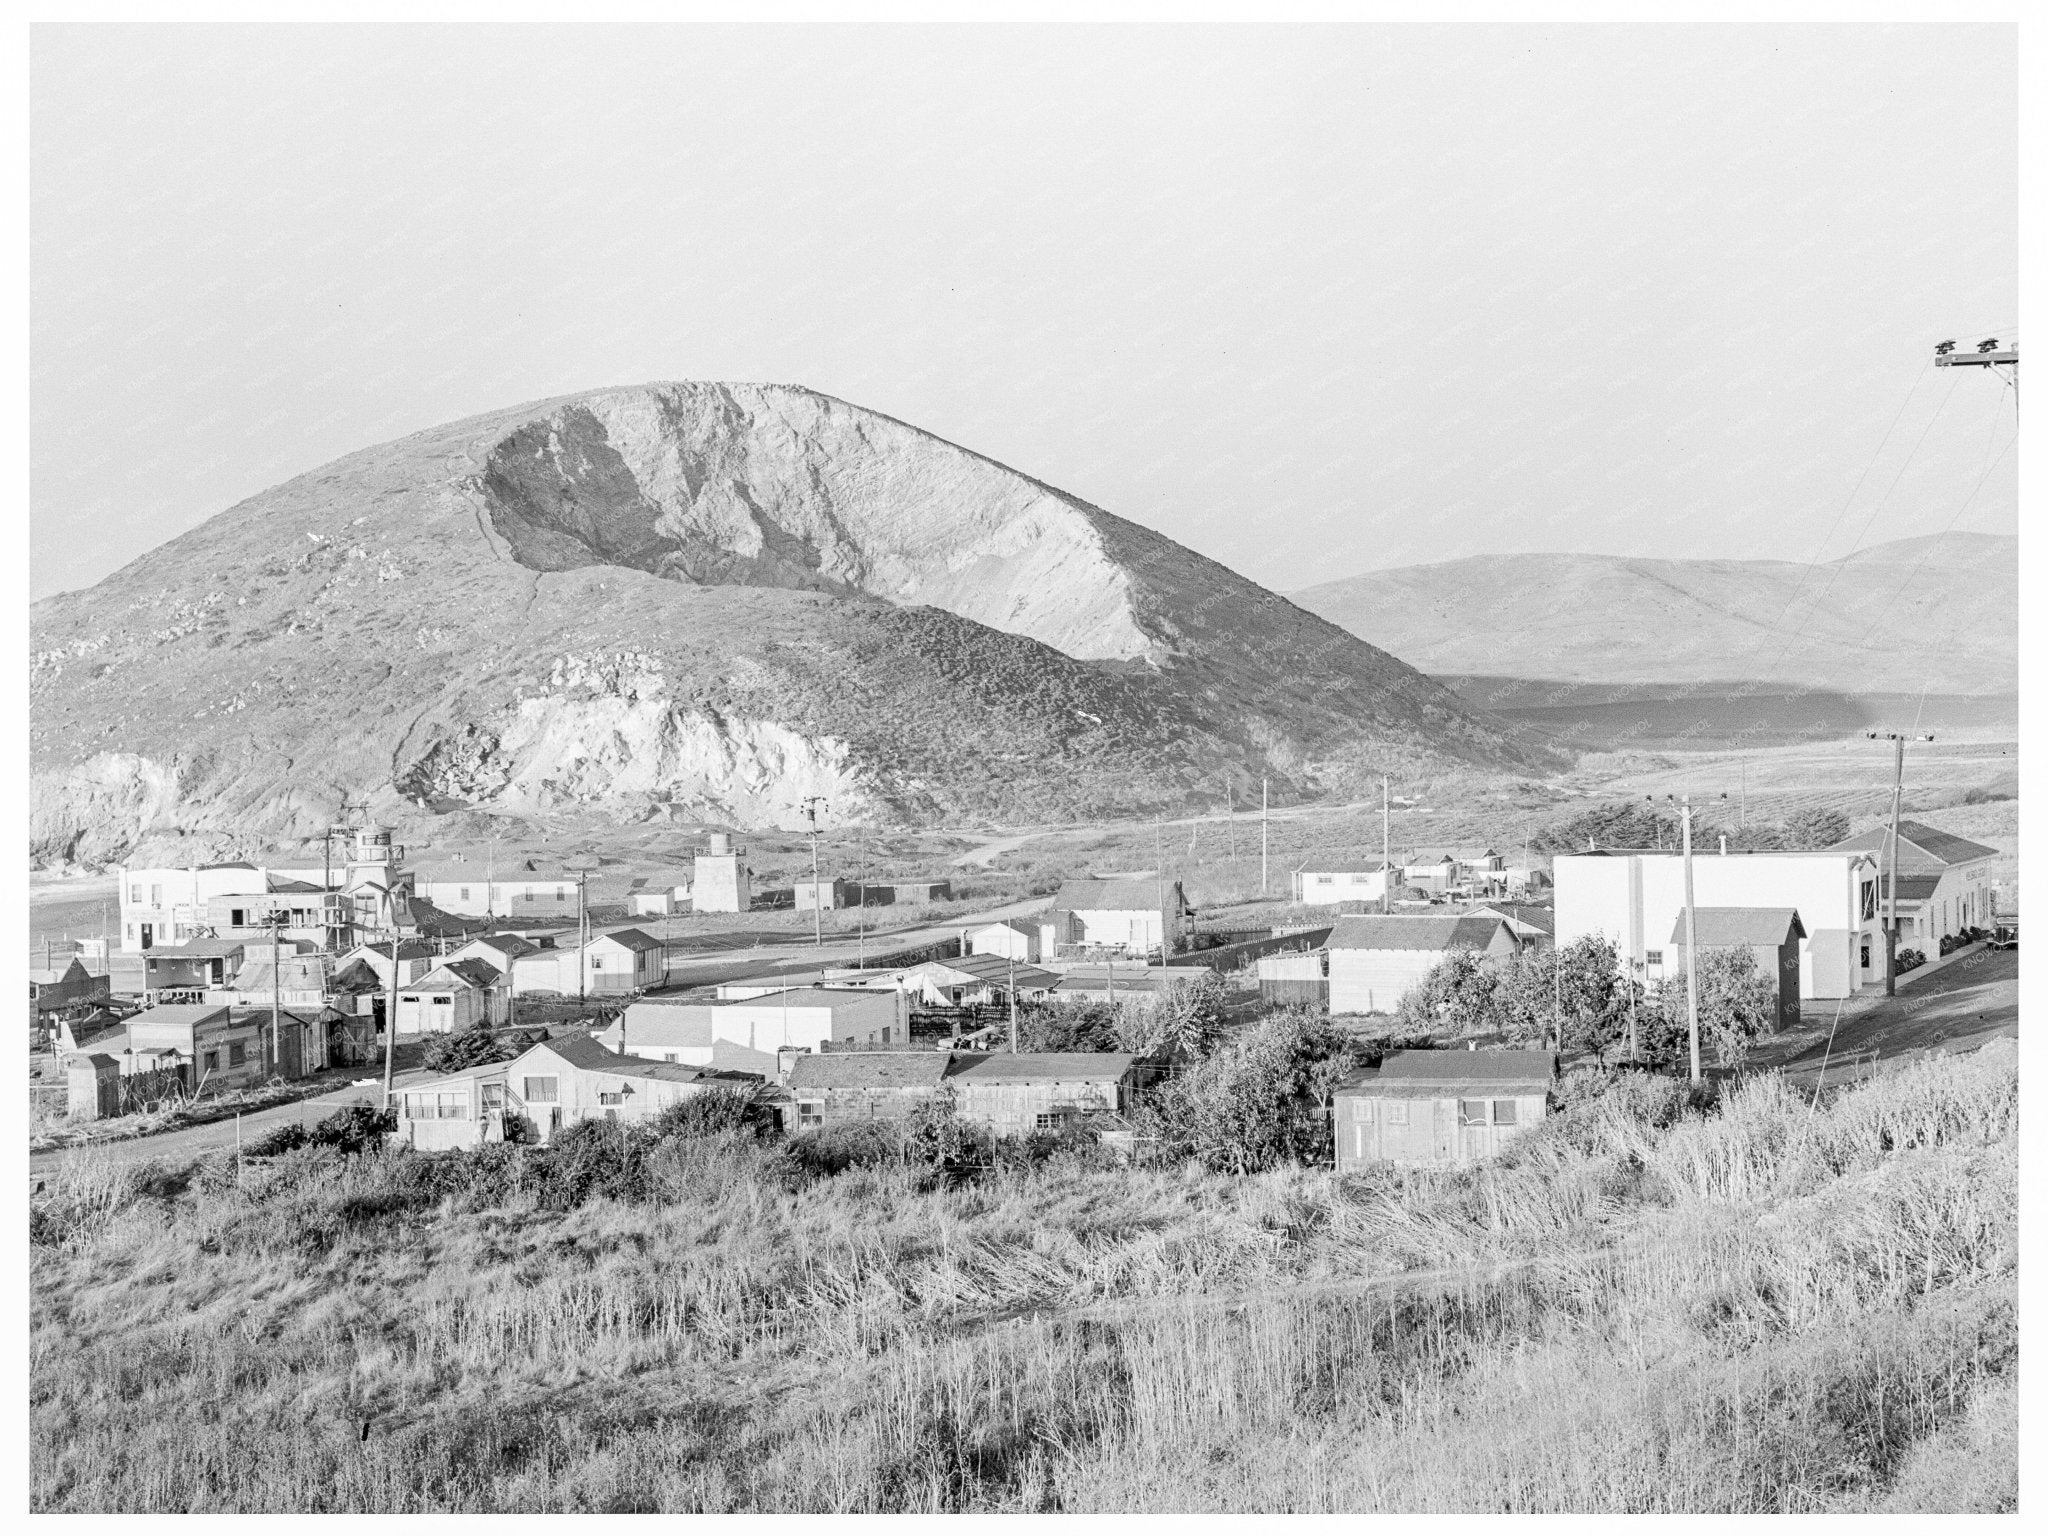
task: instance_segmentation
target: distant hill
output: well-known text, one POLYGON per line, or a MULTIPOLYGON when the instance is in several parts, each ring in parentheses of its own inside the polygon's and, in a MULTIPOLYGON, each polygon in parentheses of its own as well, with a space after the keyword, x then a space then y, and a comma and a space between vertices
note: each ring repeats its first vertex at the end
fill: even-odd
POLYGON ((1227 781, 1298 797, 1358 787, 1377 774, 1533 768, 1561 760, 1410 666, 1166 538, 894 419, 794 386, 681 383, 604 390, 498 411, 353 454, 232 507, 90 588, 38 602, 31 611, 32 856, 99 863, 148 849, 196 854, 318 835, 346 794, 432 838, 432 817, 469 812, 790 826, 805 796, 826 796, 833 820, 1007 824, 1174 807, 1227 781))
POLYGON ((1887 543, 1814 568, 1784 561, 1668 560, 1575 554, 1497 555, 1390 569, 1317 585, 1292 594, 1294 602, 1430 673, 1610 684, 1767 683, 1853 693, 2011 694, 2017 690, 2018 540, 2011 536, 1953 533, 1887 543))

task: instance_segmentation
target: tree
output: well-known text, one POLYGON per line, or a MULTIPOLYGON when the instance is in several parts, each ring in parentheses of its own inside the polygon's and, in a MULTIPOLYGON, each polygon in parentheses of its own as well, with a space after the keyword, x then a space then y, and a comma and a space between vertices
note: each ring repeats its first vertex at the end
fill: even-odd
POLYGON ((1556 1039, 1559 1049, 1575 1052, 1602 1051, 1626 1038, 1632 994, 1640 1001, 1633 980, 1623 976, 1616 946, 1602 935, 1588 935, 1560 948, 1523 951, 1498 974, 1493 996, 1495 1027, 1518 1043, 1534 1046, 1556 1039))
POLYGON ((1168 1154, 1195 1158, 1218 1170, 1242 1173, 1317 1156, 1324 1143, 1323 1105, 1333 1072, 1328 1064, 1345 1053, 1347 1039, 1323 1017, 1304 1010, 1283 1010, 1254 1025, 1149 1094, 1134 1113, 1140 1125, 1168 1154))
POLYGON ((1432 1033, 1448 1030, 1458 1033, 1489 1033, 1499 1026, 1495 991, 1499 981, 1498 971, 1475 951, 1461 950, 1448 953, 1396 1004, 1395 1023, 1412 1032, 1432 1033))
MULTIPOLYGON (((1702 950, 1698 958, 1699 1021, 1702 1051, 1723 1066, 1740 1067, 1755 1041, 1777 1028, 1777 985, 1757 965, 1751 952, 1744 948, 1702 950)), ((1651 1014, 1649 1043, 1656 1055, 1672 1060, 1689 1057, 1688 992, 1682 974, 1664 983, 1651 1014)))
POLYGON ((1019 1006, 1019 1047, 1026 1052, 1113 1052, 1125 1049, 1119 1029, 1118 1011, 1103 1003, 1071 1001, 1019 1006))
POLYGON ((1148 1050, 1164 1050, 1186 1059, 1200 1059, 1212 1053, 1223 1034, 1227 995, 1221 979, 1208 968, 1199 968, 1193 979, 1171 986, 1159 1001, 1152 1013, 1148 1050))
POLYGON ((510 1059, 526 1050, 542 1036, 537 1031, 499 1031, 479 1024, 464 1030, 436 1036, 430 1040, 422 1054, 422 1066, 431 1073, 451 1073, 510 1059))
POLYGON ((1794 814, 1785 821, 1782 834, 1784 846, 1797 850, 1815 850, 1829 848, 1840 842, 1850 834, 1850 824, 1847 817, 1840 811, 1816 808, 1810 808, 1794 814))

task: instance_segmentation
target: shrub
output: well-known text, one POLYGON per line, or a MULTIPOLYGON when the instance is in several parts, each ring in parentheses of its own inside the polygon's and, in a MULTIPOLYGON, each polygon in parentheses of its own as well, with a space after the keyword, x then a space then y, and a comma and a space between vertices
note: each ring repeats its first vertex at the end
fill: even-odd
POLYGON ((640 1200, 647 1198, 651 1189, 646 1160, 645 1137, 613 1120, 588 1120, 569 1125, 526 1159, 526 1185, 546 1209, 567 1210, 595 1199, 640 1200))
POLYGON ((496 1030, 486 1026, 477 1026, 462 1031, 436 1036, 426 1043, 420 1063, 429 1072, 449 1073, 511 1059, 546 1037, 543 1030, 496 1030))
POLYGON ((709 1088, 665 1108, 647 1125, 646 1134, 656 1142, 674 1139, 695 1139, 740 1131, 758 1138, 770 1134, 776 1127, 775 1111, 755 1085, 709 1088))
POLYGON ((1305 1011, 1286 1011, 1260 1022, 1207 1058, 1154 1090, 1138 1107, 1135 1118, 1167 1154, 1197 1159, 1214 1169, 1241 1173, 1319 1157, 1327 1140, 1324 1105, 1331 1079, 1345 1062, 1346 1038, 1326 1021, 1305 1011))
MULTIPOLYGON (((1746 949, 1714 949, 1701 952, 1698 961, 1698 1010, 1702 1052, 1726 1066, 1739 1066, 1756 1040, 1777 1029, 1777 984, 1764 975, 1746 949)), ((1690 1056, 1688 989, 1682 977, 1666 982, 1648 1019, 1646 1044, 1653 1054, 1671 1062, 1690 1056)))

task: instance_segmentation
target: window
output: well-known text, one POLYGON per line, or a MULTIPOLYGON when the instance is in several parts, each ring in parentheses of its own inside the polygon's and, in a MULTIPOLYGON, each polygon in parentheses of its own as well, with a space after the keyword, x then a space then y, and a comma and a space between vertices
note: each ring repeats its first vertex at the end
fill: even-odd
POLYGON ((1353 1118, 1360 1121, 1371 1121, 1374 1116, 1373 1100, 1368 1099, 1353 1100, 1353 1118))
POLYGON ((1474 1101, 1460 1100, 1458 1104, 1459 1125, 1464 1126, 1484 1126, 1487 1122, 1487 1101, 1474 1101))
POLYGON ((442 1007, 451 1007, 454 1001, 453 994, 438 994, 431 997, 431 1001, 434 1005, 442 1007))
POLYGON ((1644 959, 1646 967, 1656 967, 1660 968, 1663 964, 1663 953, 1661 949, 1645 949, 1644 959))
POLYGON ((215 1051, 204 1052, 203 1061, 203 1067, 206 1072, 213 1072, 219 1070, 219 1053, 215 1051))
POLYGON ((131 905, 143 905, 144 895, 144 887, 140 884, 133 884, 130 889, 131 905))
POLYGON ((1865 881, 1861 883, 1860 894, 1861 916, 1865 919, 1870 919, 1876 916, 1876 881, 1865 881))
POLYGON ((238 927, 247 925, 246 920, 246 909, 230 909, 230 925, 238 927))
POLYGON ((1517 1124, 1517 1102, 1512 1099, 1492 1100, 1492 1123, 1497 1126, 1513 1125, 1517 1124))
POLYGON ((664 1052, 662 1058, 665 1062, 672 1063, 678 1062, 679 1058, 677 1052, 664 1052))
POLYGON ((1405 1126, 1409 1124, 1409 1104, 1402 1100, 1390 1100, 1385 1103, 1385 1123, 1391 1126, 1405 1126))
POLYGON ((592 955, 589 959, 589 963, 591 971, 602 971, 604 963, 602 956, 596 955, 592 955))
POLYGON ((800 1125, 815 1125, 823 1123, 823 1102, 799 1102, 798 1107, 798 1117, 800 1125))
POLYGON ((230 1066, 239 1066, 244 1064, 246 1059, 246 1046, 242 1043, 231 1043, 228 1048, 228 1061, 230 1066))
POLYGON ((465 903, 470 902, 470 889, 467 885, 459 888, 459 901, 465 903))
POLYGON ((152 884, 150 888, 151 895, 149 904, 154 907, 159 907, 163 904, 162 899, 162 888, 160 884, 152 884))
POLYGON ((564 889, 558 889, 555 894, 555 898, 558 903, 565 903, 568 899, 568 892, 564 889))
POLYGON ((1871 966, 1871 946, 1867 940, 1860 945, 1860 968, 1868 970, 1871 966))
POLYGON ((557 1079, 553 1075, 543 1077, 528 1077, 523 1080, 523 1096, 528 1102, 545 1103, 554 1103, 557 1099, 557 1079))
POLYGON ((601 1105, 620 1105, 624 1103, 624 1092, 620 1091, 600 1091, 598 1097, 601 1105))
POLYGON ((129 940, 133 940, 136 936, 137 929, 136 925, 131 923, 126 926, 126 935, 129 940))
POLYGON ((1044 1130, 1056 1128, 1059 1118, 1057 1114, 1051 1113, 1038 1113, 1035 1117, 1035 1124, 1037 1129, 1044 1130))
POLYGON ((453 1093, 442 1093, 438 1095, 437 1116, 441 1119, 465 1119, 469 1117, 466 1095, 459 1092, 453 1093))

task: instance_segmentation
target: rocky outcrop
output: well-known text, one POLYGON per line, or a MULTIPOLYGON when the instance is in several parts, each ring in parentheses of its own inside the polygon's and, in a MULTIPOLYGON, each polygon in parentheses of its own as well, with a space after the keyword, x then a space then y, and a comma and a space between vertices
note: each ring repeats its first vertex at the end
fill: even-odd
POLYGON ((1532 763, 1537 754, 1400 662, 1167 539, 902 423, 799 388, 666 383, 599 392, 493 413, 355 454, 242 503, 88 590, 46 600, 33 610, 31 750, 38 859, 103 861, 163 838, 225 844, 316 833, 344 794, 431 824, 433 815, 671 814, 748 826, 789 825, 808 794, 872 820, 1039 821, 1156 810, 1267 777, 1281 798, 1345 789, 1380 773, 1532 763))

